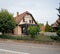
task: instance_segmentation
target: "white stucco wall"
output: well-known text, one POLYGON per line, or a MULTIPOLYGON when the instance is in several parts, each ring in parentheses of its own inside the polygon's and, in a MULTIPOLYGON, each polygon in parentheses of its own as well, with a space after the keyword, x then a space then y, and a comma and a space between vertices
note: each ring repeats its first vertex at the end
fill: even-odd
POLYGON ((23 18, 19 24, 25 24, 26 23, 31 24, 35 24, 34 20, 33 23, 29 23, 29 20, 33 20, 31 16, 30 15, 26 15, 24 19, 25 19, 25 22, 23 22, 23 18))

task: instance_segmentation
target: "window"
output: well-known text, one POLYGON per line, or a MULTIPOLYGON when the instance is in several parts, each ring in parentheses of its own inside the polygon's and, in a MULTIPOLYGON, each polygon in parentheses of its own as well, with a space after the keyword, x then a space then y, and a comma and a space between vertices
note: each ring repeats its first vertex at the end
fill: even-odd
POLYGON ((31 20, 29 20, 29 23, 31 23, 31 20))
POLYGON ((32 22, 33 24, 33 19, 32 22))
POLYGON ((25 19, 23 17, 23 22, 25 22, 25 19))
POLYGON ((29 20, 29 23, 33 23, 33 20, 29 20))

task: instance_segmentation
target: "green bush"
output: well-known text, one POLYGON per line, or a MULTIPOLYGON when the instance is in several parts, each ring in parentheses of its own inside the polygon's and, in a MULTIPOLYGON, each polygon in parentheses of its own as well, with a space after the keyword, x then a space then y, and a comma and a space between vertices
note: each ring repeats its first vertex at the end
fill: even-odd
POLYGON ((28 34, 32 35, 31 36, 31 38, 35 38, 35 34, 36 36, 39 31, 39 27, 37 26, 29 26, 28 29, 28 34))
POLYGON ((48 24, 48 21, 45 26, 45 32, 52 32, 53 31, 52 27, 48 24))
POLYGON ((58 36, 51 36, 50 35, 51 39, 56 40, 58 39, 58 36))
POLYGON ((50 36, 51 38, 52 39, 56 41, 59 41, 60 43, 60 37, 58 36, 50 36))
POLYGON ((60 30, 59 31, 58 29, 57 34, 60 38, 60 30))

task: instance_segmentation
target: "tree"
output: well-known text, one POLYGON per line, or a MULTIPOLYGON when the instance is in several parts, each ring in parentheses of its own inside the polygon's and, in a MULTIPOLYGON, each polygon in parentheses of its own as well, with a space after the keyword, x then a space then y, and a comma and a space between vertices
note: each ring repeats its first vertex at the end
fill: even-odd
POLYGON ((28 32, 31 36, 31 38, 35 38, 35 36, 39 31, 39 27, 37 26, 29 26, 28 28, 28 32))
POLYGON ((14 29, 16 25, 15 20, 14 22, 13 14, 9 13, 6 9, 1 9, 0 12, 0 32, 4 33, 3 34, 7 31, 10 31, 14 29))
POLYGON ((45 32, 50 32, 54 30, 52 28, 48 23, 47 21, 45 28, 45 32))
POLYGON ((40 28, 45 25, 41 23, 40 23, 38 24, 40 28))
POLYGON ((57 26, 58 30, 57 29, 57 34, 60 38, 60 23, 58 23, 58 28, 57 26))
MULTIPOLYGON (((60 6, 59 7, 58 9, 57 9, 59 13, 58 15, 59 19, 57 21, 58 26, 57 27, 57 34, 60 38, 60 6)), ((60 2, 59 4, 60 5, 60 2)))

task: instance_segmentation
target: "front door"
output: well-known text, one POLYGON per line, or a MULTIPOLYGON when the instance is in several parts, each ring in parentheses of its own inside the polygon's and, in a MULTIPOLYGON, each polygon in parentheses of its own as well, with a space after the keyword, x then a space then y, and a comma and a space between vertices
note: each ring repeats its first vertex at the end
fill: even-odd
POLYGON ((27 28, 26 27, 22 27, 22 33, 25 34, 26 34, 27 30, 27 28))

